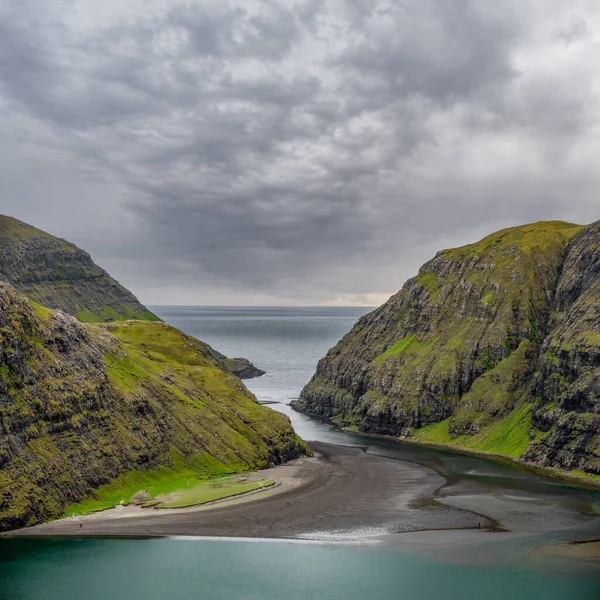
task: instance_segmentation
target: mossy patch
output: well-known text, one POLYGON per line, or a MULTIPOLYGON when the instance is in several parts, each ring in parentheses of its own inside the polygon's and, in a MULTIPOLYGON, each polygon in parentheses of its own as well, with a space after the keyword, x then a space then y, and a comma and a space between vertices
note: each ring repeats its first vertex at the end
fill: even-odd
POLYGON ((432 302, 437 302, 439 295, 439 278, 436 272, 430 271, 426 271, 419 273, 416 279, 424 288, 428 293, 432 302))
POLYGON ((493 290, 488 290, 483 296, 481 300, 481 303, 485 306, 486 306, 492 302, 496 296, 496 292, 493 290))
POLYGON ((506 417, 483 428, 475 435, 463 435, 453 436, 450 431, 451 418, 415 430, 413 436, 415 440, 432 443, 449 444, 459 447, 480 452, 486 452, 518 458, 522 455, 531 441, 532 425, 531 404, 525 403, 515 409, 506 417))
POLYGON ((410 349, 415 349, 418 345, 417 334, 409 334, 403 338, 398 342, 389 348, 382 354, 373 361, 374 364, 378 364, 384 361, 388 358, 402 353, 410 349))

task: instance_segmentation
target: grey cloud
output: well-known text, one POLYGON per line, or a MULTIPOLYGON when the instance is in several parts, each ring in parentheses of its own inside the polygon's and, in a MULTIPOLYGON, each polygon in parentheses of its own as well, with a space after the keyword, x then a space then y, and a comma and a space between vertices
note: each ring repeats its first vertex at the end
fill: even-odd
POLYGON ((509 78, 514 75, 508 51, 520 32, 520 25, 514 14, 506 16, 496 14, 495 10, 479 10, 480 3, 463 0, 452 2, 433 0, 392 4, 381 17, 372 18, 366 2, 361 16, 359 34, 338 59, 351 70, 351 75, 363 89, 363 93, 371 98, 407 96, 419 94, 440 100, 456 100, 456 96, 469 96, 491 82, 509 78), (374 76, 376 85, 369 94, 368 88, 374 81, 362 79, 365 74, 374 76))
POLYGON ((579 17, 565 25, 562 25, 554 31, 554 39, 559 40, 568 45, 584 40, 590 36, 590 32, 584 18, 579 17))
POLYGON ((17 128, 27 128, 18 148, 22 169, 0 171, 5 186, 18 191, 33 215, 77 234, 77 239, 125 283, 132 280, 141 292, 172 285, 171 303, 197 293, 199 302, 225 293, 241 301, 258 295, 284 301, 321 302, 354 295, 394 291, 438 245, 466 242, 497 227, 541 218, 596 219, 594 192, 599 180, 591 158, 598 149, 593 132, 598 123, 596 74, 587 66, 600 57, 593 43, 600 11, 582 3, 585 19, 563 29, 562 3, 512 2, 346 0, 277 2, 166 2, 162 10, 101 24, 81 32, 69 24, 69 11, 79 2, 56 4, 28 1, 17 8, 0 6, 0 100, 9 119, 0 126, 5 152, 16 148, 17 128), (32 166, 60 160, 61 192, 36 201, 32 185, 24 180, 28 157, 32 166), (88 201, 91 217, 69 221, 75 199, 63 197, 70 181, 80 207, 88 201), (63 225, 55 213, 65 210, 63 225))

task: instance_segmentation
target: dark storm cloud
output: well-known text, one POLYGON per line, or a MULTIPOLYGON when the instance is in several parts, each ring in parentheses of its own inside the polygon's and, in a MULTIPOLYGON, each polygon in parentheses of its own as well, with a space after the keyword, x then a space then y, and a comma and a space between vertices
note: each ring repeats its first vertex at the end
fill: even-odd
POLYGON ((156 10, 134 11, 117 18, 78 22, 72 15, 86 16, 86 1, 10 3, 0 0, 0 107, 5 121, 0 148, 20 166, 0 171, 0 177, 38 219, 37 224, 60 222, 55 213, 64 212, 63 232, 80 231, 76 239, 116 269, 123 282, 134 282, 140 294, 170 283, 172 296, 156 295, 157 301, 214 298, 206 290, 232 290, 232 302, 258 295, 284 301, 326 301, 394 290, 439 246, 465 242, 498 226, 545 218, 594 219, 598 177, 593 158, 598 149, 598 11, 591 2, 411 0, 404 2, 352 0, 277 2, 165 2, 156 10), (36 187, 26 178, 27 165, 39 169, 51 162, 63 165, 61 183, 36 205, 36 187), (93 211, 89 218, 69 218, 75 203, 93 211))

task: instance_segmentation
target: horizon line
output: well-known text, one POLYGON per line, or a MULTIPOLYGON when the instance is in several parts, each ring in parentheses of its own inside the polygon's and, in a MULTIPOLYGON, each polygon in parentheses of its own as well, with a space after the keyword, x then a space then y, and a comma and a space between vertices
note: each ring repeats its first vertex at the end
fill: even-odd
POLYGON ((376 308, 381 305, 285 305, 281 304, 265 305, 233 304, 152 304, 148 304, 147 308, 376 308))

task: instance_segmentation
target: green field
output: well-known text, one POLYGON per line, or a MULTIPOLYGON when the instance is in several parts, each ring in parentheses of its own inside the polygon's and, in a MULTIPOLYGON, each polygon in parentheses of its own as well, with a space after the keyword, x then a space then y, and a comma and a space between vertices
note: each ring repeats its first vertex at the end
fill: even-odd
POLYGON ((264 488, 272 486, 274 482, 270 480, 261 479, 248 481, 237 477, 233 477, 203 482, 196 485, 184 488, 176 491, 176 497, 170 500, 166 499, 158 505, 161 508, 182 508, 206 503, 264 488))
POLYGON ((134 471, 124 474, 109 484, 102 486, 94 491, 94 495, 80 503, 70 505, 65 511, 63 516, 83 515, 111 508, 120 504, 128 505, 135 494, 142 492, 147 494, 144 505, 174 508, 200 504, 271 486, 273 481, 262 479, 250 481, 243 476, 233 475, 210 479, 198 476, 197 472, 185 471, 174 472, 166 469, 156 470, 134 471))

